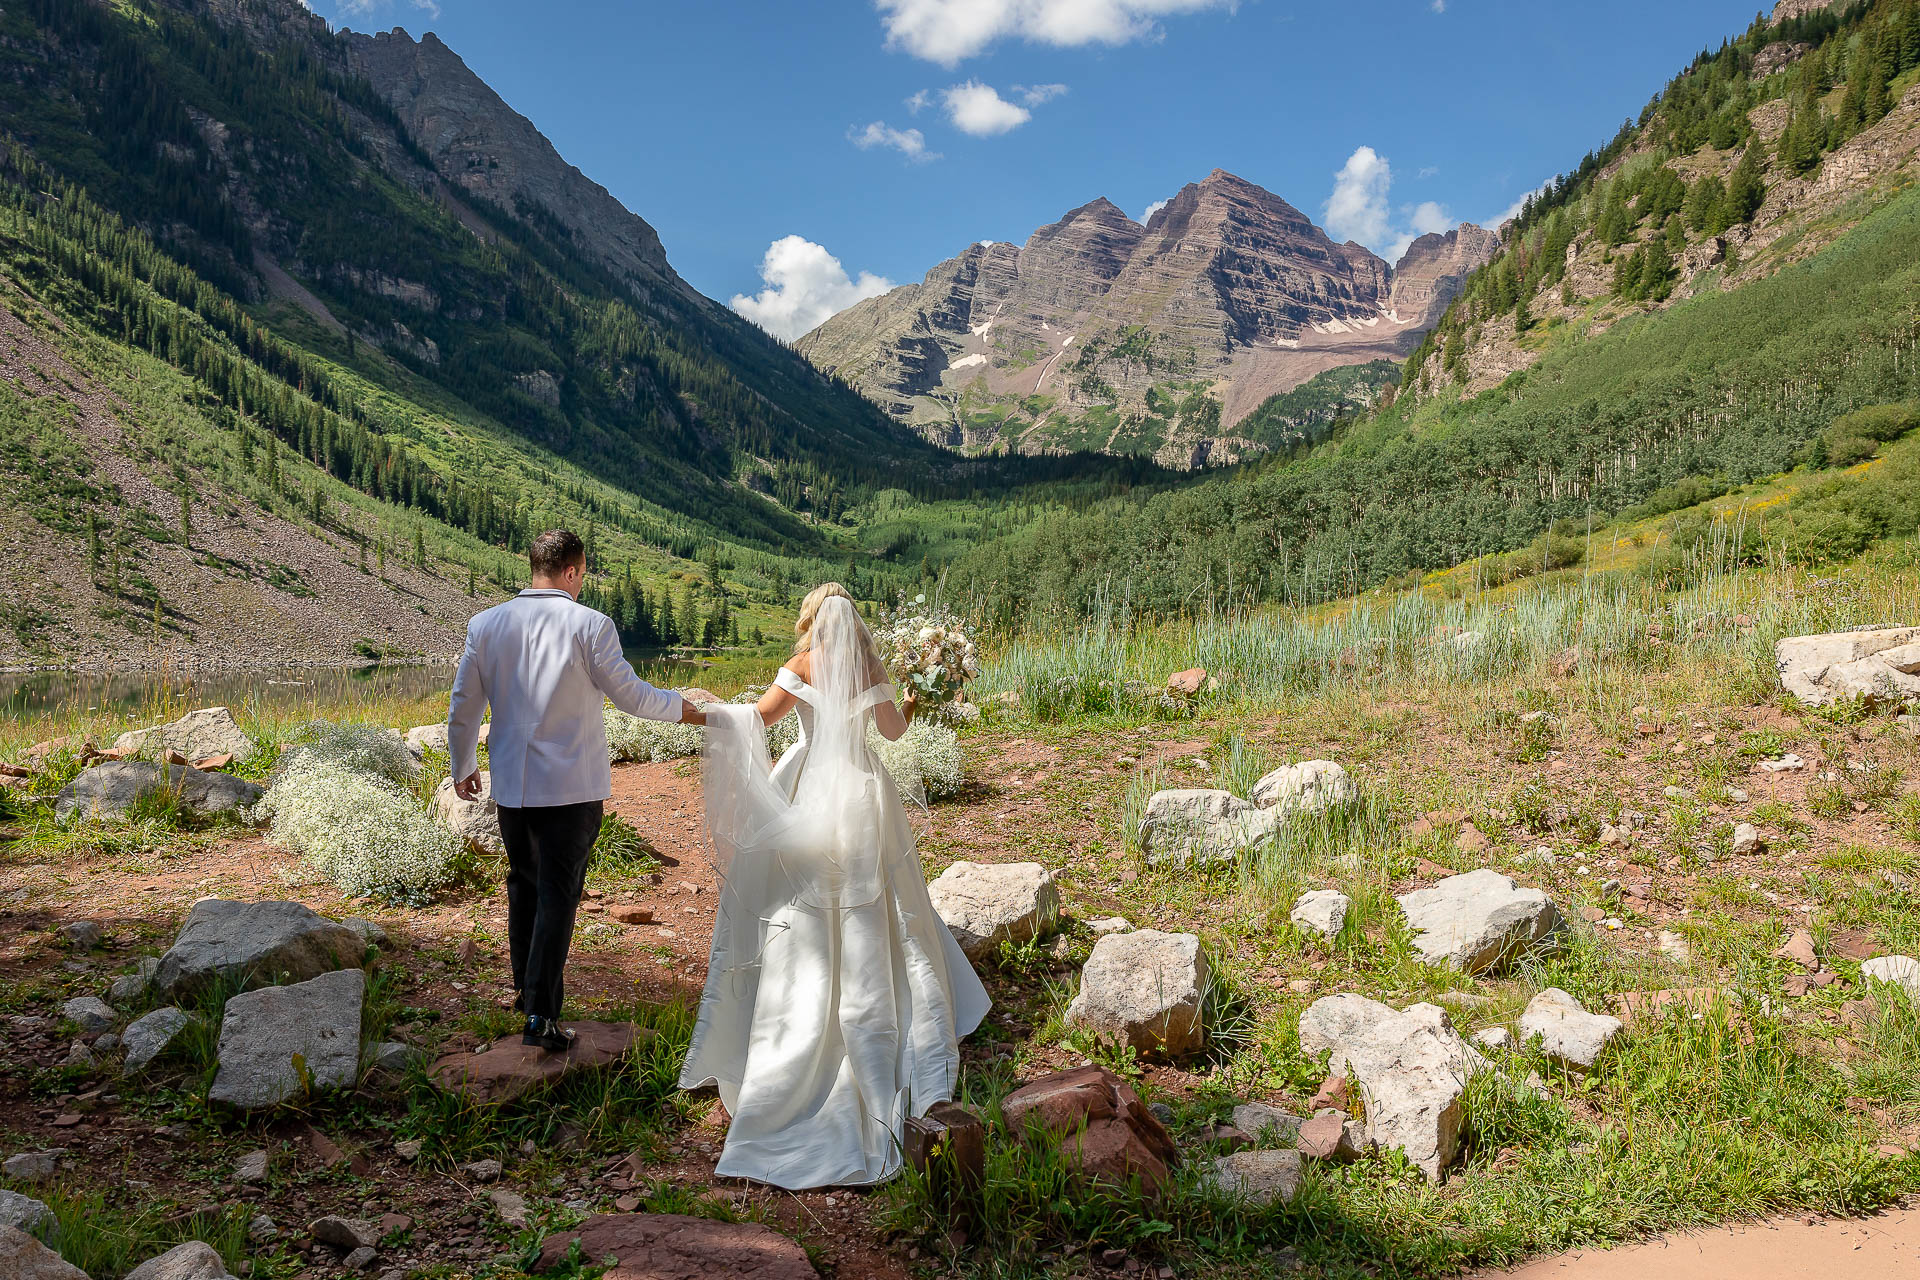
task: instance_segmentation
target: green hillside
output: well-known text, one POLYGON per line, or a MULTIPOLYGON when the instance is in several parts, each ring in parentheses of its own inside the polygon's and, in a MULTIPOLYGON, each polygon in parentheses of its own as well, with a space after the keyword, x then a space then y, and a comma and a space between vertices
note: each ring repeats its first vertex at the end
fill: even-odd
MULTIPOLYGON (((1566 218, 1614 197, 1582 198, 1600 178, 1641 181, 1684 148, 1712 148, 1716 128, 1756 107, 1744 71, 1756 51, 1782 37, 1814 44, 1817 51, 1769 82, 1851 68, 1872 83, 1855 96, 1877 105, 1911 79, 1902 42, 1918 6, 1885 1, 1758 28, 1694 64, 1608 150, 1591 157, 1531 211, 1507 251, 1476 276, 1428 350, 1408 362, 1410 393, 1300 460, 1266 460, 1133 502, 1114 503, 1079 517, 1048 518, 965 557, 953 580, 996 619, 1086 615, 1124 601, 1133 611, 1165 616, 1260 601, 1321 601, 1489 554, 1530 546, 1558 520, 1584 530, 1651 501, 1670 510, 1795 467, 1819 468, 1829 460, 1821 437, 1840 416, 1863 407, 1920 398, 1913 352, 1920 337, 1920 192, 1912 191, 1911 145, 1920 105, 1906 105, 1822 136, 1825 144, 1878 142, 1904 158, 1829 205, 1803 195, 1803 209, 1767 226, 1770 261, 1724 292, 1718 285, 1731 264, 1701 275, 1689 296, 1576 299, 1580 318, 1529 335, 1531 364, 1478 394, 1418 394, 1418 382, 1441 380, 1449 344, 1489 343, 1503 289, 1521 289, 1535 234, 1555 240, 1564 261, 1566 218)), ((1800 175, 1754 152, 1764 192, 1812 191, 1800 175)), ((1793 554, 1817 560, 1819 540, 1797 537, 1793 554)), ((1843 105, 1851 91, 1839 81, 1828 91, 1843 105)), ((1526 287, 1550 287, 1550 272, 1526 287)))
MULTIPOLYGON (((24 564, 8 566, 12 622, 0 661, 129 655, 129 635, 149 644, 201 638, 222 613, 201 607, 199 571, 256 588, 236 610, 285 619, 294 560, 196 545, 178 509, 238 510, 319 557, 371 563, 375 571, 347 612, 374 618, 390 604, 389 559, 409 564, 409 603, 506 587, 529 533, 559 522, 592 531, 601 595, 638 640, 698 643, 782 613, 798 586, 835 573, 879 599, 936 567, 929 554, 978 521, 935 529, 931 543, 891 528, 871 537, 850 515, 889 493, 906 502, 1067 501, 1130 487, 1152 468, 1084 459, 965 461, 934 448, 749 324, 676 280, 615 280, 540 206, 503 209, 447 186, 369 84, 351 77, 334 35, 290 0, 245 10, 246 28, 223 23, 209 4, 29 0, 0 12, 12 73, 0 81, 0 281, 28 364, 43 342, 70 371, 43 386, 22 381, 0 389, 8 486, 0 518, 56 559, 87 558, 92 592, 48 583, 24 564), (67 438, 61 425, 87 395, 107 402, 121 427, 153 444, 128 451, 139 478, 123 474, 120 446, 67 438), (668 592, 684 597, 673 629, 658 626, 668 592)), ((443 650, 465 605, 450 599, 425 610, 440 625, 392 643, 400 651, 443 650)), ((307 595, 334 599, 343 585, 310 579, 307 595)))

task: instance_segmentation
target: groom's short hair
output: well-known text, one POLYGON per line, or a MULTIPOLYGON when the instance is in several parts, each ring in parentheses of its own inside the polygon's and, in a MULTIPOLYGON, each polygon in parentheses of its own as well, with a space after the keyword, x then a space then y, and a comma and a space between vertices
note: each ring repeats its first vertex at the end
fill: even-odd
POLYGON ((585 547, 580 538, 570 530, 548 530, 536 536, 529 547, 529 559, 531 570, 535 575, 551 577, 557 576, 573 565, 585 565, 585 547))

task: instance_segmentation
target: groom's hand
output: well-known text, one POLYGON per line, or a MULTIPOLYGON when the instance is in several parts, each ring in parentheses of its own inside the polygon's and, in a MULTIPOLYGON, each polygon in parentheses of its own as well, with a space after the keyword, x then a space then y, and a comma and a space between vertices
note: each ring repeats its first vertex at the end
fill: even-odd
POLYGON ((455 782, 453 790, 462 800, 469 801, 477 800, 481 792, 481 774, 477 771, 467 777, 455 782))
POLYGON ((690 701, 683 699, 680 723, 690 725, 705 726, 707 722, 707 716, 703 709, 690 701))

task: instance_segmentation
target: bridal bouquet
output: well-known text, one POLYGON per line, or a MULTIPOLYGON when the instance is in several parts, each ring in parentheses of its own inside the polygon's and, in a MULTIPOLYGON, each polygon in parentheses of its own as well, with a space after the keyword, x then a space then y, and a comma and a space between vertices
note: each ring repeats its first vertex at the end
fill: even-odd
POLYGON ((978 710, 962 700, 964 685, 980 674, 976 651, 959 618, 944 606, 928 606, 924 594, 906 602, 904 596, 882 625, 875 630, 875 640, 895 687, 912 690, 922 713, 942 722, 970 719, 978 710))

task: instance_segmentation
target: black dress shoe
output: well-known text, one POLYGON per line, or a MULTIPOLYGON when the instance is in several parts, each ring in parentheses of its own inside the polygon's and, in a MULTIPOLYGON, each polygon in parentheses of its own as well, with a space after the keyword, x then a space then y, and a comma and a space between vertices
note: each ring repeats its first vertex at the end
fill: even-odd
POLYGON ((549 1052, 566 1052, 572 1047, 573 1041, 571 1033, 565 1030, 556 1019, 532 1016, 527 1019, 523 1032, 522 1041, 524 1046, 537 1047, 549 1052))

